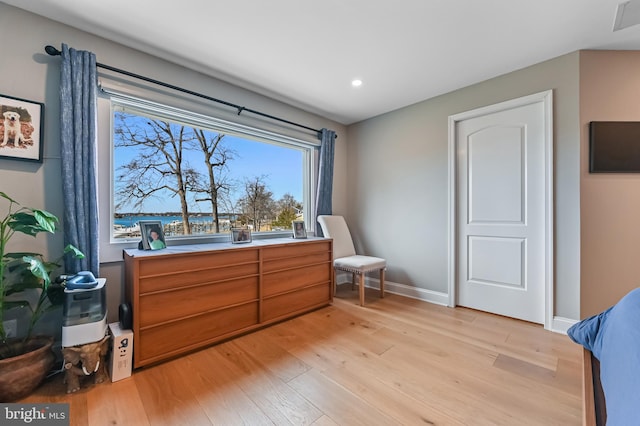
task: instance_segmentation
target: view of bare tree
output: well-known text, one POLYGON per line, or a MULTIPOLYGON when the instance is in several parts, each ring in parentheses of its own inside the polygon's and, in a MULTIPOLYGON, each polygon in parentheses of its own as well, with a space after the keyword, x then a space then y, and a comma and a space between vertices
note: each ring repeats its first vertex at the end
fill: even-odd
POLYGON ((291 221, 302 218, 302 203, 289 193, 285 193, 280 200, 274 201, 267 174, 251 178, 237 175, 234 160, 252 156, 246 140, 240 140, 240 154, 233 149, 238 147, 238 137, 213 130, 164 120, 151 116, 140 115, 126 111, 114 111, 114 149, 116 164, 114 198, 115 218, 128 217, 128 225, 114 224, 114 235, 119 238, 136 236, 135 217, 163 218, 166 235, 216 233, 228 232, 230 227, 250 225, 255 232, 266 232, 290 228, 291 221), (208 202, 211 208, 201 209, 195 202, 208 202), (178 213, 176 200, 168 200, 176 196, 181 206, 178 213), (155 205, 154 210, 144 210, 150 205, 155 205))
POLYGON ((190 234, 189 213, 187 198, 187 192, 191 189, 195 188, 200 180, 200 174, 183 159, 184 153, 194 139, 193 133, 186 130, 183 126, 156 119, 149 119, 142 124, 136 116, 120 113, 114 113, 116 123, 114 127, 116 147, 138 147, 138 155, 121 167, 118 177, 122 184, 116 194, 116 209, 121 204, 131 203, 135 206, 140 206, 145 200, 165 190, 180 198, 183 229, 183 234, 190 234))
POLYGON ((236 153, 222 143, 225 135, 220 133, 214 134, 209 139, 203 129, 193 128, 195 136, 204 155, 204 162, 206 166, 208 174, 208 185, 203 182, 198 185, 193 191, 206 194, 208 197, 197 199, 200 201, 211 201, 212 220, 214 224, 216 233, 220 233, 219 210, 223 197, 227 197, 232 189, 233 185, 225 172, 229 169, 227 163, 235 157, 236 153))
POLYGON ((261 231, 263 223, 274 216, 275 207, 275 203, 273 199, 273 194, 267 187, 265 181, 267 176, 254 177, 245 181, 245 196, 238 201, 242 209, 243 216, 245 216, 247 221, 252 224, 254 231, 258 232, 261 231))

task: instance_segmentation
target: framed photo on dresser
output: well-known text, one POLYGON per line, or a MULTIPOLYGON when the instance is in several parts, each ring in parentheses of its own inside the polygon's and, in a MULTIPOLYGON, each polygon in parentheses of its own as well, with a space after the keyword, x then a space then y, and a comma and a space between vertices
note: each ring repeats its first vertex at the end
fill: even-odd
POLYGON ((304 221, 292 221, 292 225, 293 237, 295 239, 302 239, 307 238, 306 230, 304 221))
POLYGON ((142 246, 144 250, 157 250, 166 248, 166 244, 163 233, 162 221, 149 221, 139 221, 140 230, 142 238, 142 246))
POLYGON ((251 230, 247 228, 231 228, 231 242, 235 244, 238 243, 249 243, 252 241, 251 230))

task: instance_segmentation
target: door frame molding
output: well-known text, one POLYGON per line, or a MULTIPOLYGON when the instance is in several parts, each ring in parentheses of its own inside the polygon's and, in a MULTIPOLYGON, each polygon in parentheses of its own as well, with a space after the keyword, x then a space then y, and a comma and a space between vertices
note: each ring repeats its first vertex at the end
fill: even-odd
POLYGON ((456 114, 449 116, 448 121, 448 159, 449 163, 448 190, 448 306, 453 307, 457 306, 457 263, 458 259, 457 222, 457 197, 458 193, 457 170, 458 151, 457 146, 457 123, 469 119, 514 108, 542 102, 544 109, 545 180, 545 275, 544 303, 545 313, 544 329, 552 330, 554 314, 554 257, 553 244, 554 240, 553 203, 553 90, 545 91, 456 114))

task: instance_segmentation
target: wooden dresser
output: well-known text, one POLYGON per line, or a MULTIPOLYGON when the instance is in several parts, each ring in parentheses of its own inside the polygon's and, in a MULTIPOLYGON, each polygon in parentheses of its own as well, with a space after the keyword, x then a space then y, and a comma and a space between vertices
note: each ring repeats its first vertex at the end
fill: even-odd
POLYGON ((125 295, 133 313, 134 351, 134 368, 140 367, 161 361, 175 356, 329 304, 332 300, 333 277, 332 258, 332 240, 323 238, 295 239, 281 238, 254 241, 247 244, 224 243, 172 246, 156 251, 124 250, 126 285, 125 295))

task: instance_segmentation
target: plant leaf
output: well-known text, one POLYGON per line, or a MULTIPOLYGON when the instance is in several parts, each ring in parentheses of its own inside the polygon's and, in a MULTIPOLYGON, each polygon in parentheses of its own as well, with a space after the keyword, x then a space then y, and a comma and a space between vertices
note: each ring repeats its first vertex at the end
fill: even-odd
POLYGON ((32 209, 33 214, 36 220, 42 229, 48 232, 54 233, 56 229, 56 225, 58 222, 58 218, 54 215, 46 211, 38 209, 32 209))
POLYGON ((0 191, 0 197, 4 198, 9 201, 15 204, 19 204, 18 205, 20 204, 14 200, 5 193, 0 191))
POLYGON ((50 281, 49 272, 49 268, 47 267, 47 263, 43 262, 39 257, 33 256, 26 256, 22 259, 29 264, 29 269, 33 275, 43 280, 44 282, 44 288, 46 288, 50 281))
POLYGON ((74 257, 79 259, 83 259, 85 256, 82 251, 81 251, 76 247, 71 244, 69 244, 65 247, 64 252, 64 254, 71 253, 72 253, 74 257))
POLYGON ((11 219, 8 223, 8 226, 14 230, 14 231, 23 233, 28 235, 35 236, 40 232, 47 231, 47 229, 41 226, 33 215, 33 214, 22 211, 23 212, 17 212, 11 215, 11 219))

